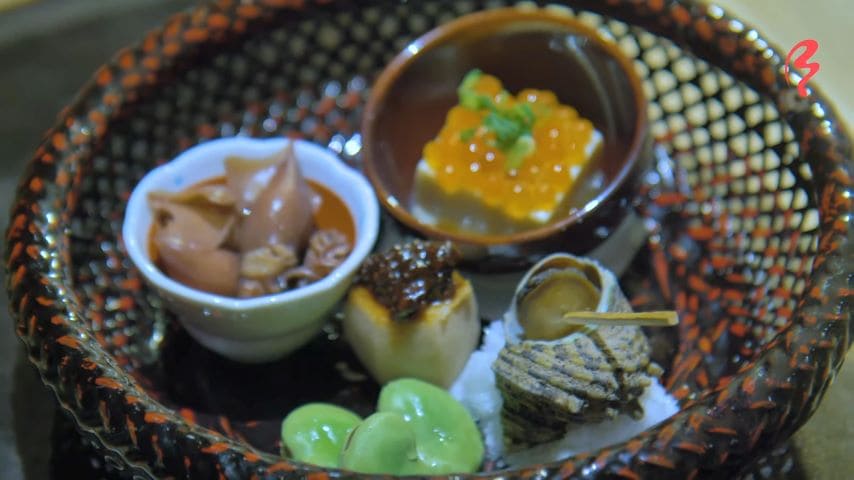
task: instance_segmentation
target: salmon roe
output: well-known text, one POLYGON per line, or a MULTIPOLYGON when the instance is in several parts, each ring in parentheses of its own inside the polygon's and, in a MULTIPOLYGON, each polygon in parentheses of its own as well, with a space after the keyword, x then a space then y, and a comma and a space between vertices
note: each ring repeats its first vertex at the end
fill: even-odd
POLYGON ((526 156, 518 168, 509 168, 505 152, 496 145, 496 134, 483 125, 489 112, 485 109, 475 110, 458 104, 451 109, 437 138, 427 144, 424 149, 424 159, 434 172, 437 185, 447 194, 466 191, 477 197, 488 207, 495 208, 514 220, 526 222, 532 220, 542 223, 548 221, 565 200, 575 181, 594 154, 589 145, 594 141, 595 129, 591 122, 581 117, 574 108, 561 104, 553 92, 546 90, 526 89, 519 92, 515 97, 504 90, 501 82, 494 76, 482 74, 473 87, 476 92, 490 97, 498 109, 507 109, 526 101, 534 114, 535 119, 530 132, 535 144, 533 152, 526 156))

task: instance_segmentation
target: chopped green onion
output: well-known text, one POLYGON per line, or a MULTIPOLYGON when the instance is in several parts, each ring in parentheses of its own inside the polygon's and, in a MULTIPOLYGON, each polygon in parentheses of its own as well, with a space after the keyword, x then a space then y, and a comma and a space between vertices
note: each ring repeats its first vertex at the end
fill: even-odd
POLYGON ((468 128, 470 129, 463 130, 460 134, 460 140, 463 142, 467 142, 471 140, 474 136, 476 132, 477 128, 468 128))
POLYGON ((464 107, 476 111, 484 109, 491 109, 493 104, 492 100, 486 95, 480 94, 476 92, 467 92, 460 95, 460 104, 464 107))
POLYGON ((511 110, 512 114, 523 121, 527 127, 531 127, 535 123, 536 117, 532 109, 529 104, 526 102, 515 105, 511 110))
POLYGON ((460 99, 460 104, 465 107, 474 110, 479 110, 483 108, 487 108, 492 102, 488 96, 478 93, 475 89, 476 84, 482 76, 482 71, 475 69, 467 73, 458 89, 458 95, 460 99))
MULTIPOLYGON (((519 103, 509 108, 501 108, 500 104, 504 103, 511 95, 505 90, 499 93, 495 99, 476 91, 475 86, 484 73, 475 68, 466 74, 458 89, 460 104, 464 107, 476 111, 485 110, 489 112, 483 120, 483 126, 495 135, 495 142, 487 141, 490 146, 496 146, 507 155, 506 169, 510 170, 519 168, 525 159, 533 153, 535 145, 531 132, 536 119, 536 115, 528 102, 519 103)), ((477 129, 471 128, 460 133, 460 140, 469 141, 474 135, 477 129)))
POLYGON ((477 69, 473 69, 467 73, 463 79, 458 89, 459 92, 466 91, 473 91, 476 84, 479 81, 483 74, 481 70, 477 69))
POLYGON ((519 137, 512 146, 505 152, 506 158, 505 168, 507 171, 519 169, 526 158, 534 153, 536 146, 535 141, 531 135, 526 134, 519 137))
POLYGON ((485 127, 496 135, 497 145, 502 150, 506 150, 514 145, 517 139, 525 133, 525 127, 521 124, 513 119, 495 112, 490 112, 485 118, 483 123, 485 127))

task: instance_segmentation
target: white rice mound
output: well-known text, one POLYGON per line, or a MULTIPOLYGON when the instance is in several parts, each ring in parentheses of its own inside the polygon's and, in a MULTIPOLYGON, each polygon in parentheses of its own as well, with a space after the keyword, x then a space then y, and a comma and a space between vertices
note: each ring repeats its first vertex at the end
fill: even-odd
POLYGON ((620 415, 615 419, 595 424, 582 424, 568 432, 564 439, 504 455, 503 435, 500 417, 502 406, 502 397, 495 384, 495 376, 491 368, 505 342, 503 321, 497 320, 486 327, 482 346, 472 354, 460 375, 450 389, 450 394, 467 408, 483 432, 487 458, 492 460, 503 459, 511 468, 562 460, 579 453, 590 451, 625 441, 668 418, 679 410, 676 399, 667 392, 655 378, 640 398, 645 414, 638 421, 627 415, 620 415))

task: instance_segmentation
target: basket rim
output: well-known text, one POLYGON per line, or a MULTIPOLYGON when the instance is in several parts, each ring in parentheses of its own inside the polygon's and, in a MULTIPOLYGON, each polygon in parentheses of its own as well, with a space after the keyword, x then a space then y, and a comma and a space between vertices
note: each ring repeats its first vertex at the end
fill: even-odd
MULTIPOLYGON (((764 347, 762 354, 728 382, 685 406, 667 421, 622 444, 551 464, 464 478, 488 478, 510 474, 525 477, 548 475, 591 477, 610 473, 633 479, 652 468, 688 477, 708 468, 738 469, 738 459, 772 448, 774 438, 791 435, 815 410, 835 371, 841 366, 851 341, 850 292, 848 286, 854 249, 848 239, 854 216, 850 195, 853 166, 849 133, 833 107, 814 85, 808 100, 797 102, 783 72, 781 56, 747 24, 739 32, 727 29, 732 18, 719 7, 688 0, 643 4, 629 0, 580 0, 567 6, 595 12, 645 28, 716 65, 778 102, 777 106, 800 140, 813 169, 821 234, 813 274, 788 326, 764 347), (801 365, 821 366, 804 397, 767 407, 769 424, 738 456, 704 447, 699 451, 659 441, 690 425, 697 446, 710 437, 731 434, 714 428, 727 405, 748 380, 756 381, 761 369, 794 372, 801 365), (758 59, 754 68, 738 67, 734 59, 750 55, 758 59), (725 40, 715 46, 705 39, 707 30, 725 40), (815 105, 824 113, 820 119, 811 113, 815 105)), ((111 421, 92 422, 77 415, 82 400, 75 390, 115 405, 138 422, 129 444, 121 445, 139 459, 152 459, 149 437, 135 435, 138 428, 152 430, 191 450, 185 455, 203 458, 224 470, 280 477, 314 472, 320 478, 345 475, 349 472, 319 469, 283 460, 193 424, 145 393, 127 372, 116 364, 80 323, 80 299, 69 294, 68 239, 57 230, 62 219, 47 215, 39 203, 52 195, 65 201, 64 211, 72 210, 77 200, 72 187, 83 172, 76 168, 107 130, 109 120, 179 61, 192 55, 199 43, 222 44, 272 19, 352 3, 345 0, 254 0, 239 2, 224 0, 174 15, 161 28, 150 31, 138 45, 121 50, 99 70, 61 114, 57 125, 49 130, 22 175, 7 230, 6 271, 11 314, 31 362, 80 429, 104 447, 116 446, 101 434, 111 421), (144 61, 160 55, 166 62, 144 61), (126 98, 116 96, 117 86, 126 98)), ((162 458, 158 465, 124 459, 137 472, 149 476, 166 468, 162 458)))

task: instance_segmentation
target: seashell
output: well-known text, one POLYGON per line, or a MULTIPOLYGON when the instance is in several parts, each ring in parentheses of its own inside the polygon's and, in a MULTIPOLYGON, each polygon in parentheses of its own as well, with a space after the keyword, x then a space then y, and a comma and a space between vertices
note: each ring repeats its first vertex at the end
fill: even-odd
POLYGON ((532 267, 519 282, 509 309, 505 317, 505 333, 509 343, 519 342, 524 338, 535 339, 558 339, 580 329, 574 325, 564 325, 560 320, 564 313, 589 310, 600 312, 631 312, 630 304, 620 289, 615 275, 592 259, 559 253, 548 256, 532 267))
POLYGON ((505 320, 507 342, 493 365, 497 386, 503 397, 502 421, 506 443, 512 447, 538 444, 560 439, 573 425, 583 422, 597 422, 616 417, 620 412, 639 417, 643 412, 639 399, 653 377, 661 376, 662 369, 650 361, 650 346, 641 328, 633 325, 580 326, 560 322, 565 313, 589 310, 604 312, 631 312, 631 308, 612 273, 594 261, 566 254, 557 254, 545 258, 531 269, 520 281, 505 320))

